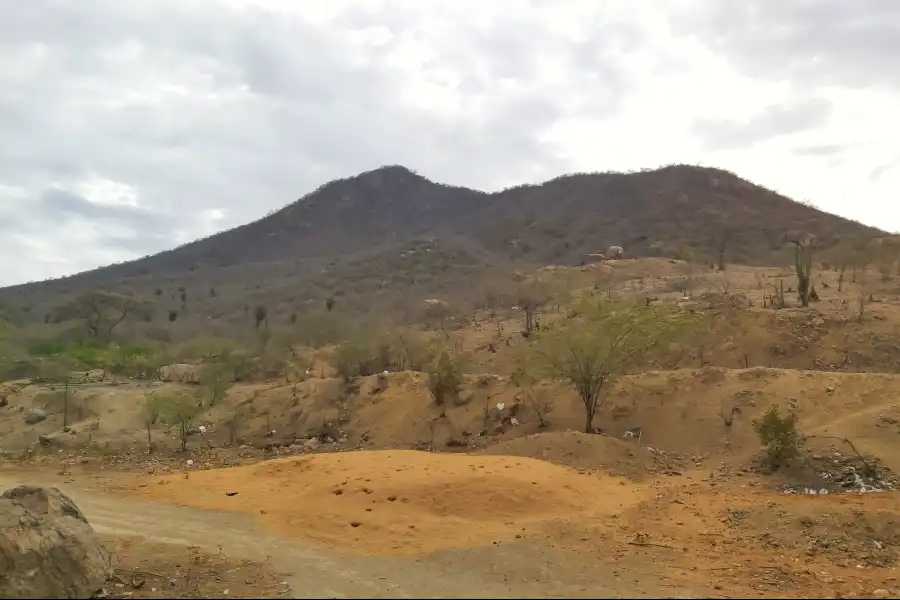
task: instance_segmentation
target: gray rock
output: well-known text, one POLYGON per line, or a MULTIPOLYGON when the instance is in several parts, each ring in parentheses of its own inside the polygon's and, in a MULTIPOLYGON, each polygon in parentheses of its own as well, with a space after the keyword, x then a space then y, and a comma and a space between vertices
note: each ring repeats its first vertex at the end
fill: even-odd
POLYGON ((71 500, 56 488, 46 488, 26 485, 6 490, 0 497, 0 597, 13 599, 36 598, 91 598, 105 583, 111 571, 110 556, 83 514, 71 500))
POLYGON ((47 418, 46 412, 44 410, 35 407, 27 410, 24 414, 25 424, 35 424, 41 422, 47 418))

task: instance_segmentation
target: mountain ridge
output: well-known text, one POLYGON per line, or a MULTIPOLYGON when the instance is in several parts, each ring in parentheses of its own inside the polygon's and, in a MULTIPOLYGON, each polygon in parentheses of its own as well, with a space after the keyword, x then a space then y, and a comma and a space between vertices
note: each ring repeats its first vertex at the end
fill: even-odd
MULTIPOLYGON (((492 193, 435 182, 402 165, 387 165, 350 177, 329 181, 293 202, 257 220, 157 254, 53 280, 0 288, 0 296, 39 296, 46 301, 50 296, 99 287, 126 287, 145 294, 153 282, 204 277, 226 283, 243 271, 258 273, 260 290, 268 286, 262 273, 277 273, 299 285, 321 279, 323 273, 338 277, 353 264, 367 264, 374 277, 379 268, 404 268, 395 259, 402 249, 417 240, 433 238, 438 241, 441 264, 432 266, 436 275, 454 273, 454 257, 466 255, 465 272, 473 274, 477 266, 542 266, 548 264, 579 264, 585 254, 599 252, 614 244, 624 246, 628 256, 688 256, 701 261, 712 261, 727 233, 726 261, 751 264, 783 264, 790 258, 782 236, 785 231, 804 229, 816 235, 818 245, 825 250, 845 239, 881 237, 885 232, 802 204, 720 169, 679 164, 631 173, 578 173, 562 175, 539 184, 523 184, 492 193)), ((416 267, 423 273, 429 270, 427 259, 416 267)), ((339 286, 329 285, 328 293, 337 293, 339 286)))

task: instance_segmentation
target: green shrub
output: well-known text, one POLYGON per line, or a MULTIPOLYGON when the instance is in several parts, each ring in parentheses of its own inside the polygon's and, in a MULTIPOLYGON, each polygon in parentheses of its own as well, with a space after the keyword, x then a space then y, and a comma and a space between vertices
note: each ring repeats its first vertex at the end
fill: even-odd
POLYGON ((785 465, 799 454, 801 439, 796 427, 797 421, 797 415, 792 412, 782 416, 778 405, 771 405, 761 419, 753 421, 754 428, 760 440, 765 447, 764 464, 773 471, 785 465))
POLYGON ((446 350, 440 350, 427 368, 429 390, 436 404, 441 405, 458 394, 463 384, 464 379, 462 369, 461 360, 446 350))

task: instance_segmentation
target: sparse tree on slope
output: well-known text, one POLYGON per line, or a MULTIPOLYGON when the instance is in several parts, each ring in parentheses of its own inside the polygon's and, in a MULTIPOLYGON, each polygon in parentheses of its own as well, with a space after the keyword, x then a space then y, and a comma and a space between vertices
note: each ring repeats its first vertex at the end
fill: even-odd
POLYGON ((110 334, 120 323, 130 316, 135 316, 148 321, 152 316, 152 306, 149 302, 129 295, 114 293, 99 290, 83 294, 60 306, 56 312, 57 319, 63 320, 76 318, 84 320, 89 334, 93 337, 110 334))
POLYGON ((580 309, 577 316, 555 325, 552 329, 538 333, 530 350, 531 356, 528 361, 543 375, 567 383, 577 391, 585 409, 585 432, 592 433, 594 418, 611 383, 641 364, 652 350, 665 347, 679 336, 696 318, 689 311, 667 306, 641 306, 606 300, 592 303, 587 301, 580 309))
POLYGON ((166 394, 160 393, 156 400, 159 411, 158 415, 165 419, 167 423, 177 425, 179 430, 180 444, 182 452, 187 449, 187 440, 196 419, 201 414, 202 410, 195 398, 187 391, 182 390, 166 394))

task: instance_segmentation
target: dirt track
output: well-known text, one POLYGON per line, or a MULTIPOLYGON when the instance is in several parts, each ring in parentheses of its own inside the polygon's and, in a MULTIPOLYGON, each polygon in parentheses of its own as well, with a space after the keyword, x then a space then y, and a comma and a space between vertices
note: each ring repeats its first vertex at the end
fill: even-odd
POLYGON ((466 597, 472 598, 529 597, 692 597, 710 595, 687 590, 673 590, 636 566, 630 573, 628 565, 622 565, 615 574, 593 569, 578 577, 563 581, 552 570, 563 562, 554 558, 554 550, 523 541, 479 548, 438 552, 421 558, 365 557, 340 555, 262 532, 250 516, 115 498, 71 484, 63 484, 47 474, 24 477, 1 474, 0 489, 24 483, 55 485, 72 497, 98 532, 109 535, 138 536, 157 543, 186 546, 193 545, 233 557, 266 562, 285 575, 293 597, 320 598, 324 597, 429 598, 466 597))

